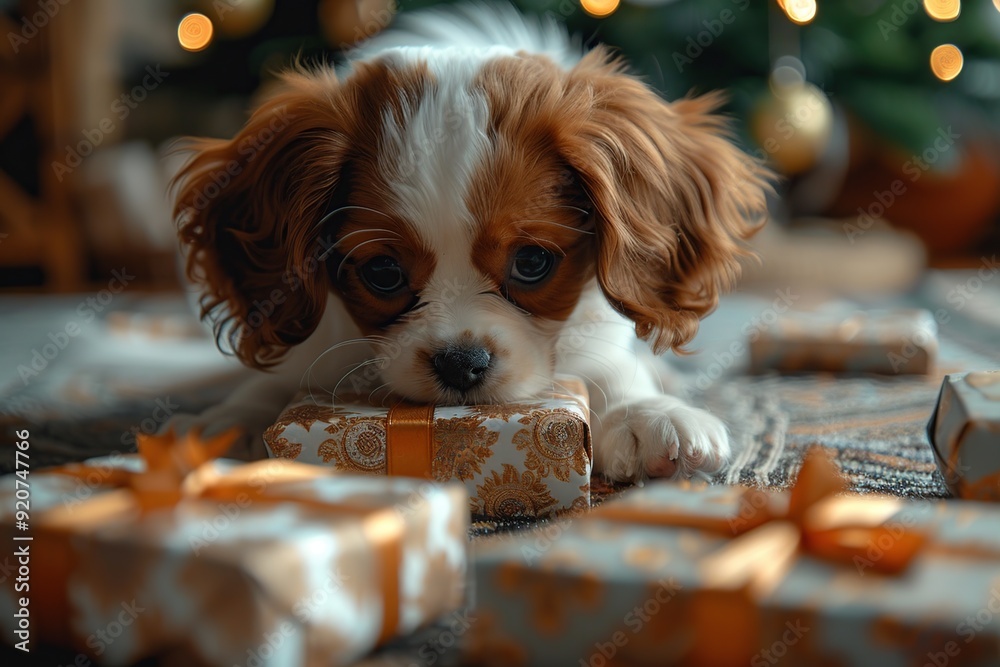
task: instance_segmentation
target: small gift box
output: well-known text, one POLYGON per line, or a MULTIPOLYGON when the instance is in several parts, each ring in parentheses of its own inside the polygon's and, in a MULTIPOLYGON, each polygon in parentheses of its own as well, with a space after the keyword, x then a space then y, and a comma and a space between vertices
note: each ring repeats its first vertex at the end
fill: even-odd
POLYGON ((141 437, 140 458, 127 456, 30 474, 30 519, 14 512, 20 478, 10 475, 0 481, 2 539, 22 554, 24 578, 9 576, 0 587, 5 641, 30 650, 43 643, 81 652, 76 664, 129 664, 147 658, 187 664, 276 666, 349 664, 378 645, 463 605, 468 521, 466 493, 460 485, 441 486, 412 480, 346 477, 324 468, 271 459, 244 465, 231 461, 209 461, 205 451, 224 452, 230 439, 200 442, 141 437))
POLYGON ((918 309, 901 309, 851 312, 831 309, 824 311, 801 311, 784 313, 754 333, 749 345, 751 371, 809 372, 814 371, 895 374, 925 374, 932 369, 938 350, 936 322, 929 311, 918 309))
POLYGON ((966 499, 1000 501, 1000 370, 947 375, 943 381, 937 404, 928 425, 928 435, 934 449, 943 477, 955 496, 966 499))
POLYGON ((442 481, 463 481, 469 493, 471 514, 495 518, 541 517, 557 511, 589 507, 592 450, 585 383, 575 378, 559 378, 555 390, 541 396, 536 401, 501 405, 443 406, 415 406, 401 403, 388 408, 356 402, 334 403, 327 398, 308 396, 298 397, 266 432, 264 438, 270 456, 329 466, 346 472, 377 475, 402 475, 442 481))
POLYGON ((718 486, 652 483, 571 522, 554 524, 541 533, 518 537, 499 537, 472 548, 477 606, 467 649, 471 663, 488 665, 752 665, 920 665, 933 660, 984 667, 1000 663, 1000 510, 990 504, 903 501, 897 498, 843 495, 844 484, 831 461, 813 455, 806 462, 790 495, 718 486))

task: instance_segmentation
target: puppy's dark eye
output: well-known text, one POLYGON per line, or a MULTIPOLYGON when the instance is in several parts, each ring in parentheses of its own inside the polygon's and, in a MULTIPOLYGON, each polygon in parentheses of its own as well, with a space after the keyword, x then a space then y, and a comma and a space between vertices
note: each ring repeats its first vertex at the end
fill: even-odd
POLYGON ((511 280, 530 285, 542 281, 551 271, 554 265, 554 258, 552 253, 544 248, 537 246, 526 246, 519 249, 515 256, 510 275, 511 280))
POLYGON ((394 258, 384 255, 375 257, 364 264, 359 268, 359 276, 366 286, 373 292, 378 294, 389 295, 397 292, 407 284, 406 276, 402 268, 394 258))

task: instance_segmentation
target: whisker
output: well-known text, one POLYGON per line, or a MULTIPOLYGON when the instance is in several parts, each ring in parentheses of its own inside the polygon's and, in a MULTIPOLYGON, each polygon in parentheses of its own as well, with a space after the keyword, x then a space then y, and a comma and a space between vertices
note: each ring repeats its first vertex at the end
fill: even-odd
POLYGON ((339 278, 344 264, 350 256, 353 253, 361 247, 368 244, 383 241, 391 241, 394 239, 390 238, 381 237, 379 238, 371 239, 355 245, 344 257, 338 267, 336 275, 339 280, 339 278))
POLYGON ((325 223, 336 214, 348 210, 362 210, 377 214, 391 219, 391 216, 382 212, 368 207, 352 205, 345 205, 334 210, 326 214, 320 221, 316 223, 315 227, 318 227, 325 223))
POLYGON ((382 232, 386 234, 392 234, 399 238, 403 238, 403 235, 390 229, 385 229, 381 227, 370 227, 367 229, 359 229, 348 234, 344 234, 339 240, 328 248, 317 258, 322 262, 333 253, 334 248, 340 245, 347 238, 356 234, 363 234, 377 232, 382 232))
POLYGON ((606 325, 623 326, 631 328, 635 327, 633 322, 627 321, 621 321, 614 319, 607 319, 609 320, 587 321, 567 325, 563 328, 569 329, 586 326, 591 326, 598 327, 606 325))
POLYGON ((367 228, 354 231, 344 235, 334 244, 334 247, 341 244, 345 240, 350 237, 357 234, 379 232, 391 234, 395 235, 397 237, 402 238, 402 235, 395 231, 383 228, 367 228))
POLYGON ((592 211, 579 207, 571 205, 557 205, 556 208, 563 208, 577 211, 583 214, 587 214, 589 215, 592 211))
MULTIPOLYGON (((587 351, 580 349, 575 349, 571 353, 590 360, 599 364, 607 370, 600 371, 606 379, 616 374, 618 381, 618 386, 623 387, 623 396, 634 384, 639 371, 639 365, 637 357, 633 369, 633 374, 629 383, 625 383, 620 366, 616 364, 609 359, 595 352, 587 351)), ((604 343, 603 339, 597 339, 604 343)))
POLYGON ((388 359, 385 357, 376 357, 362 362, 353 367, 353 368, 342 376, 335 386, 331 394, 333 403, 335 405, 337 393, 342 382, 348 378, 351 374, 364 367, 376 363, 380 363, 388 359))
MULTIPOLYGON (((635 350, 625 346, 591 334, 575 333, 565 333, 557 335, 557 339, 567 336, 577 336, 582 338, 586 338, 598 341, 602 344, 613 346, 634 356, 636 356, 635 350)), ((566 353, 574 353, 578 350, 570 350, 566 353)))
MULTIPOLYGON (((382 384, 376 387, 369 393, 368 398, 368 402, 371 403, 373 395, 380 390, 390 385, 389 381, 382 384)), ((380 402, 381 407, 385 407, 385 401, 392 392, 388 392, 382 399, 380 402)))
POLYGON ((346 345, 366 343, 371 343, 370 337, 363 337, 345 340, 329 347, 319 354, 309 365, 300 378, 300 386, 304 380, 309 388, 309 396, 314 400, 312 392, 312 386, 311 378, 313 369, 318 362, 326 355, 331 352, 346 345))
MULTIPOLYGON (((575 373, 590 384, 594 386, 604 395, 604 392, 598 383, 594 382, 592 378, 583 373, 575 373)), ((603 429, 603 423, 598 413, 588 404, 589 415, 596 419, 599 426, 603 429)), ((539 373, 535 373, 533 375, 543 378, 549 381, 550 388, 554 393, 556 389, 555 383, 551 377, 539 373)), ((607 404, 607 397, 605 393, 605 406, 607 404)))
POLYGON ((534 222, 551 225, 585 234, 595 234, 596 232, 588 229, 570 226, 548 220, 532 219, 527 219, 520 222, 534 222))

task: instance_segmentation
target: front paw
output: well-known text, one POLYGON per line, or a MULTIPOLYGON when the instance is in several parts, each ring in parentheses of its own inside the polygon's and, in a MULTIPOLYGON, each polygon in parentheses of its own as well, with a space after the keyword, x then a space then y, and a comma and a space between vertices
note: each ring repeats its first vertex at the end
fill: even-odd
POLYGON ((267 454, 262 435, 265 428, 270 425, 271 419, 261 419, 260 411, 246 410, 230 406, 215 406, 198 415, 184 414, 176 414, 160 429, 159 433, 173 431, 178 437, 193 431, 205 437, 211 437, 236 428, 238 435, 224 457, 247 461, 266 458, 267 454))
POLYGON ((688 477, 698 472, 713 473, 721 469, 728 461, 731 451, 727 428, 718 418, 704 410, 692 407, 673 397, 657 396, 623 404, 612 408, 601 416, 601 441, 595 444, 595 469, 614 481, 630 481, 651 477, 688 477))

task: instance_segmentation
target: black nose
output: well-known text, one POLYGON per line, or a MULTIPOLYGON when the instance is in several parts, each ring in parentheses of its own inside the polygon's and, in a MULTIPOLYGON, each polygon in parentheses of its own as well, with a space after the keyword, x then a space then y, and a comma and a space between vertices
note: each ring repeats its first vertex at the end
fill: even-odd
POLYGON ((436 353, 432 358, 433 365, 442 383, 448 387, 462 391, 466 391, 481 382, 490 364, 491 354, 484 348, 476 346, 450 346, 445 349, 436 353))

